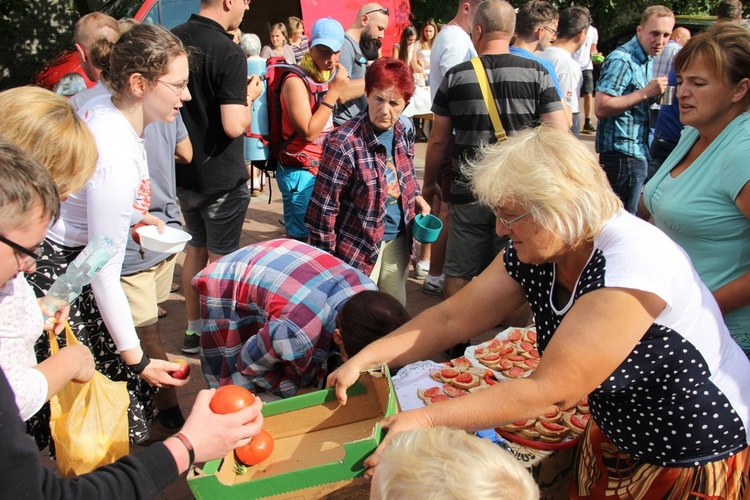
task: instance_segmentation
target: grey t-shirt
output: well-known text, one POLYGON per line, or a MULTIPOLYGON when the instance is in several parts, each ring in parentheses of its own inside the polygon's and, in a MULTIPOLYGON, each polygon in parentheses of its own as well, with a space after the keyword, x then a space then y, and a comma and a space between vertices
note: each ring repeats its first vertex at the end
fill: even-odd
MULTIPOLYGON (((176 176, 174 156, 176 144, 184 140, 189 136, 180 114, 177 114, 173 123, 153 122, 147 126, 144 133, 149 174, 151 181, 151 202, 149 213, 161 219, 171 226, 182 229, 179 209, 176 199, 176 176)), ((131 235, 128 240, 123 264, 122 275, 131 275, 149 268, 168 258, 170 254, 158 253, 144 249, 144 259, 139 252, 140 246, 134 242, 131 235)))
MULTIPOLYGON (((346 70, 351 80, 364 79, 366 70, 366 62, 357 62, 364 59, 359 44, 346 33, 344 42, 342 46, 339 58, 339 62, 346 70)), ((359 97, 346 102, 346 103, 337 105, 333 120, 335 125, 338 126, 361 112, 368 105, 365 94, 359 97)))

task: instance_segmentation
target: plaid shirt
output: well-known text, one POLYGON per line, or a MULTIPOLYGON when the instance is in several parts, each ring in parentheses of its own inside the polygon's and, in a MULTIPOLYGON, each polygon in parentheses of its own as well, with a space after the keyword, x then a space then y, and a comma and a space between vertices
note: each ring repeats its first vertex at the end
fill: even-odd
MULTIPOLYGON (((370 123, 367 108, 358 115, 341 125, 328 138, 307 213, 306 222, 310 232, 310 243, 315 246, 341 259, 366 274, 370 274, 377 260, 385 230, 388 194, 385 173, 386 149, 378 140, 370 123)), ((393 160, 398 172, 405 226, 412 256, 414 250, 410 227, 415 214, 415 198, 421 194, 416 178, 413 163, 414 150, 412 141, 407 140, 403 123, 399 120, 394 127, 394 138, 393 160)))
POLYGON ((201 337, 201 358, 204 375, 210 387, 233 384, 253 390, 262 389, 284 397, 293 396, 300 387, 315 386, 326 377, 326 362, 332 342, 336 316, 341 306, 353 295, 363 290, 377 290, 376 285, 363 274, 324 252, 294 240, 278 239, 248 246, 222 258, 208 266, 192 280, 192 286, 199 295, 204 328, 201 337))
MULTIPOLYGON (((618 152, 635 158, 648 158, 649 108, 650 104, 649 100, 645 100, 621 114, 599 120, 596 135, 596 149, 597 153, 618 152)), ((647 55, 638 41, 636 36, 607 56, 595 91, 614 96, 627 95, 645 87, 652 80, 652 58, 647 55)))

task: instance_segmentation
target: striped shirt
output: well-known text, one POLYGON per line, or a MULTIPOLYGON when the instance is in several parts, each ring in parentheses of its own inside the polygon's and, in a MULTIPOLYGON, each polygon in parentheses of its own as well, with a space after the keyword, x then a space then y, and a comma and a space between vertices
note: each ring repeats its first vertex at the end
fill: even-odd
MULTIPOLYGON (((453 180, 449 201, 453 203, 467 203, 475 200, 460 170, 466 159, 471 159, 481 144, 496 142, 494 130, 471 61, 466 61, 449 70, 442 82, 433 102, 432 111, 437 115, 450 117, 455 131, 455 146, 453 150, 453 180)), ((510 137, 523 128, 538 125, 541 115, 563 109, 560 98, 549 73, 536 61, 511 54, 481 55, 482 63, 486 69, 504 129, 510 137)))
MULTIPOLYGON (((596 153, 617 152, 636 158, 648 158, 649 110, 649 100, 644 100, 635 106, 618 115, 600 119, 597 126, 596 141, 596 153)), ((637 37, 633 37, 630 41, 619 47, 606 58, 595 91, 617 97, 630 94, 647 86, 652 78, 652 58, 647 55, 638 41, 637 37)))
POLYGON ((332 256, 301 242, 284 239, 278 239, 248 246, 221 258, 207 267, 192 280, 192 286, 199 295, 204 328, 201 337, 201 358, 204 375, 210 387, 234 384, 256 391, 262 389, 284 397, 293 396, 300 387, 315 386, 326 377, 326 362, 332 342, 336 315, 343 304, 356 293, 366 290, 377 290, 376 285, 366 276, 332 256))

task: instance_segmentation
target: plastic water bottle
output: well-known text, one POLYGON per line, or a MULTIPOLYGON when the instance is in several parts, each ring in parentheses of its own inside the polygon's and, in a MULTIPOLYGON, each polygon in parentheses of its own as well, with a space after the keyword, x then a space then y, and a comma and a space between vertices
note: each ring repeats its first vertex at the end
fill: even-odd
MULTIPOLYGON (((55 312, 75 301, 82 291, 83 287, 91 282, 96 274, 109 260, 116 252, 117 248, 113 241, 103 234, 96 234, 76 258, 68 266, 66 273, 58 277, 42 301, 45 305, 55 312)), ((51 317, 45 316, 45 322, 51 317)))

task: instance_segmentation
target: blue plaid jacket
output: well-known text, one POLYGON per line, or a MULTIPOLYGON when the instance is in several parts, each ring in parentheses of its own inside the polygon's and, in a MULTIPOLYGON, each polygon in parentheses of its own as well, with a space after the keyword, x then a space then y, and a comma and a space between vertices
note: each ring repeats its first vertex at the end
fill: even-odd
POLYGON ((201 337, 201 361, 204 375, 210 387, 233 384, 256 391, 262 389, 283 397, 293 396, 300 387, 316 386, 326 375, 326 362, 332 342, 336 316, 341 306, 353 295, 364 290, 377 290, 376 285, 366 276, 332 256, 306 244, 292 240, 280 239, 247 246, 214 262, 192 279, 192 286, 199 295, 204 328, 201 337))
MULTIPOLYGON (((616 152, 638 158, 648 158, 649 109, 650 105, 649 99, 644 101, 619 115, 598 120, 596 142, 597 153, 616 152)), ((647 55, 638 41, 636 36, 611 53, 606 59, 595 91, 614 96, 627 95, 645 87, 652 80, 652 58, 647 55)))

